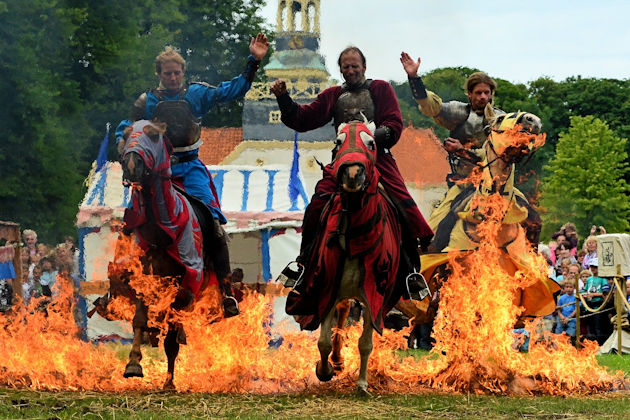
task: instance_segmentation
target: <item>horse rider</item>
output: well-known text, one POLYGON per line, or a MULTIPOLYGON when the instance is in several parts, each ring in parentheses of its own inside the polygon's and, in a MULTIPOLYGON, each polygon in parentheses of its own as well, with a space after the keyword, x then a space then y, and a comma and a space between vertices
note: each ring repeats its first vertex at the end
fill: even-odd
POLYGON ((171 160, 172 178, 175 183, 183 187, 187 193, 199 199, 208 206, 212 214, 214 225, 214 238, 213 244, 217 249, 211 253, 211 258, 224 298, 223 303, 226 316, 236 315, 239 311, 231 290, 229 257, 226 234, 221 225, 228 222, 221 211, 219 201, 209 172, 198 156, 198 150, 202 143, 200 139, 200 120, 217 103, 229 102, 243 97, 250 88, 262 59, 268 51, 269 43, 265 34, 259 33, 256 38, 252 38, 249 47, 250 53, 243 72, 229 81, 225 81, 216 87, 204 82, 184 83, 186 63, 182 56, 171 47, 167 47, 155 58, 156 72, 160 82, 156 89, 149 89, 138 97, 132 107, 129 119, 123 120, 116 129, 116 136, 119 154, 124 146, 123 131, 139 119, 151 120, 155 118, 167 124, 167 136, 174 147, 171 160))
MULTIPOLYGON (((336 132, 341 123, 365 119, 376 122, 374 136, 378 151, 376 166, 381 175, 380 182, 398 209, 403 227, 403 255, 400 269, 410 273, 419 270, 418 243, 423 247, 428 245, 433 234, 408 191, 394 159, 389 150, 399 140, 403 127, 400 109, 392 86, 387 81, 365 79, 366 61, 362 52, 356 47, 348 47, 341 52, 338 59, 338 65, 345 81, 342 86, 334 86, 322 91, 312 103, 305 105, 299 105, 292 99, 287 91, 286 83, 280 79, 274 82, 271 88, 276 97, 281 113, 281 120, 286 126, 299 132, 309 131, 323 126, 332 120, 336 132)), ((279 278, 288 280, 284 286, 294 285, 301 275, 315 246, 316 237, 322 211, 329 198, 337 191, 337 182, 330 170, 324 170, 324 176, 316 185, 314 194, 305 211, 302 229, 302 240, 299 255, 296 259, 298 270, 290 270, 291 262, 279 278)), ((409 276, 411 294, 424 289, 423 281, 419 277, 409 276)), ((326 168, 333 168, 331 163, 326 168)))
MULTIPOLYGON (((400 58, 403 67, 408 76, 409 86, 421 112, 425 115, 433 118, 438 125, 449 130, 449 136, 444 140, 443 147, 447 151, 451 171, 446 178, 449 189, 445 198, 429 219, 429 225, 435 228, 434 220, 438 222, 458 194, 469 185, 461 182, 466 179, 481 160, 478 151, 487 139, 487 128, 493 119, 505 112, 493 106, 493 99, 497 86, 496 82, 484 72, 476 72, 470 75, 466 82, 466 93, 468 97, 468 103, 453 100, 445 103, 438 95, 426 89, 418 72, 422 59, 415 61, 406 52, 402 52, 400 58)), ((541 219, 522 193, 516 189, 518 203, 528 209, 528 217, 522 224, 526 231, 527 238, 532 245, 537 247, 540 235, 541 219)))

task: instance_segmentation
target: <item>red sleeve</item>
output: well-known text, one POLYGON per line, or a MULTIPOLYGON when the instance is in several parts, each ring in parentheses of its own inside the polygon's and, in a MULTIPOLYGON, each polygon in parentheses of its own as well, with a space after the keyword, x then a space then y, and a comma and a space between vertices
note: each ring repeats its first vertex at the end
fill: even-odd
POLYGON ((392 130, 394 138, 394 145, 398 142, 403 129, 402 117, 398 101, 392 86, 388 82, 381 80, 375 80, 370 84, 370 88, 375 105, 376 114, 375 121, 377 127, 382 126, 387 126, 392 130))
POLYGON ((332 120, 334 107, 340 94, 341 90, 341 86, 335 86, 322 91, 312 103, 305 105, 297 105, 294 111, 289 115, 282 114, 281 120, 286 126, 299 132, 306 132, 323 126, 332 120))

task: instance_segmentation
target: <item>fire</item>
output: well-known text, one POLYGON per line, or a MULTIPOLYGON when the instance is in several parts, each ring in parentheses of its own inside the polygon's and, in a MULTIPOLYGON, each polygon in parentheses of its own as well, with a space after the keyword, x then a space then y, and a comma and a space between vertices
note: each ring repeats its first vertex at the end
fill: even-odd
MULTIPOLYGON (((597 343, 587 342, 582 349, 573 348, 568 338, 540 331, 535 320, 525 325, 530 337, 528 354, 517 351, 513 329, 523 309, 514 303, 518 290, 534 281, 537 275, 547 276, 544 260, 532 254, 526 260, 531 263, 527 271, 508 270, 504 252, 496 242, 508 204, 501 196, 476 197, 484 217, 476 230, 482 239, 478 251, 465 253, 452 253, 450 257, 451 273, 440 290, 440 308, 434 327, 435 347, 429 356, 419 359, 401 355, 409 328, 399 332, 385 330, 382 336, 376 335, 368 368, 370 385, 378 392, 417 393, 432 389, 444 391, 501 394, 539 394, 562 395, 591 393, 626 387, 622 373, 610 374, 596 362, 597 343)), ((179 392, 269 393, 311 392, 325 389, 348 390, 353 388, 360 362, 357 344, 362 329, 356 325, 343 331, 345 370, 329 384, 320 385, 313 372, 318 358, 317 335, 293 331, 289 326, 272 325, 272 306, 275 297, 251 292, 245 295, 239 316, 227 319, 219 317, 217 289, 202 296, 190 311, 173 311, 170 306, 177 291, 171 279, 142 274, 138 250, 129 245, 121 251, 120 269, 133 273, 131 284, 142 293, 149 308, 150 326, 159 328, 164 336, 168 322, 181 322, 186 332, 187 344, 181 347, 176 367, 174 382, 179 392), (277 348, 269 344, 282 341, 277 348)), ((166 359, 162 351, 149 352, 144 348, 144 378, 124 379, 122 375, 127 359, 118 355, 114 347, 82 342, 73 316, 74 292, 71 282, 59 276, 57 296, 46 306, 42 300, 33 300, 28 307, 18 304, 12 313, 0 316, 0 386, 41 390, 150 391, 160 389, 166 378, 166 359)), ((131 320, 134 307, 127 298, 119 297, 108 307, 121 318, 131 320)), ((513 244, 524 255, 530 252, 522 237, 513 244)))

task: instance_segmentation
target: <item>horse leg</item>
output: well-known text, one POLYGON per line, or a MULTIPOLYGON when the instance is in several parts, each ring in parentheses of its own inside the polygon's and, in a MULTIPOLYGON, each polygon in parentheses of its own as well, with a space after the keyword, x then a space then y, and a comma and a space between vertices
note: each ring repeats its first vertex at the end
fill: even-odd
POLYGON ((360 369, 357 384, 357 391, 363 395, 369 395, 367 390, 368 386, 367 377, 367 370, 368 360, 373 348, 372 335, 373 337, 373 330, 371 316, 369 309, 365 309, 363 319, 364 318, 362 335, 359 339, 358 345, 360 356, 360 369))
POLYGON ((144 377, 140 362, 142 358, 141 347, 143 335, 143 331, 146 327, 147 323, 147 308, 139 298, 136 302, 136 309, 132 323, 134 333, 133 338, 132 347, 129 356, 129 361, 125 369, 124 376, 125 378, 134 377, 144 377))
POLYGON ((163 387, 164 390, 175 390, 174 379, 174 371, 175 363, 180 347, 178 340, 178 334, 180 326, 170 325, 164 341, 164 347, 167 358, 167 377, 163 387))
POLYGON ((336 330, 333 332, 332 351, 331 359, 333 368, 336 373, 341 373, 343 370, 343 358, 341 354, 341 350, 343 346, 343 340, 342 331, 344 327, 350 311, 351 301, 349 300, 344 300, 337 305, 337 321, 336 330))
POLYGON ((332 325, 334 314, 334 310, 331 310, 326 316, 320 327, 320 336, 318 342, 318 347, 320 354, 320 361, 317 362, 316 369, 316 375, 319 380, 325 382, 331 380, 335 373, 333 367, 328 359, 332 349, 331 334, 332 336, 332 325))

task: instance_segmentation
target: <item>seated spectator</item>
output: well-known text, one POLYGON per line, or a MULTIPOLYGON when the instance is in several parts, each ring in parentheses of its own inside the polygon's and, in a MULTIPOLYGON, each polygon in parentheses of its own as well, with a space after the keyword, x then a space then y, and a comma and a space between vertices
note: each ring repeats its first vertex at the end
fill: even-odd
POLYGON ((565 280, 562 285, 562 290, 563 294, 558 298, 558 308, 556 312, 557 318, 555 333, 558 334, 565 333, 571 337, 575 337, 576 333, 576 303, 575 305, 576 300, 574 284, 571 280, 565 280), (571 304, 567 306, 563 305, 571 304))

